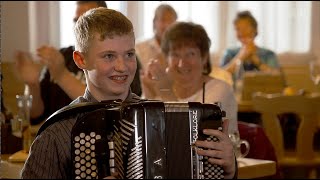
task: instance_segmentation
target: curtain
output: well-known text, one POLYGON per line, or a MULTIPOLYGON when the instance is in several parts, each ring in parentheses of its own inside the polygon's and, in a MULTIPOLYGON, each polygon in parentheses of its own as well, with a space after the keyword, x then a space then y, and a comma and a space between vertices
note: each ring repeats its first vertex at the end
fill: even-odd
MULTIPOLYGON (((212 42, 210 51, 215 55, 216 59, 220 57, 226 48, 240 45, 235 36, 233 24, 233 20, 238 11, 249 10, 258 21, 258 35, 255 42, 260 46, 273 50, 277 53, 288 52, 309 52, 311 48, 312 40, 311 32, 312 26, 316 26, 315 23, 311 23, 312 13, 317 14, 311 11, 314 2, 310 1, 234 1, 145 1, 141 2, 137 1, 118 1, 112 2, 107 1, 109 8, 113 8, 119 10, 125 14, 134 23, 136 37, 138 41, 144 39, 153 37, 153 31, 152 24, 155 8, 162 3, 170 4, 178 13, 178 21, 191 21, 203 25, 207 32, 212 42)), ((60 44, 72 43, 73 41, 71 34, 73 25, 71 21, 74 13, 70 7, 74 8, 75 4, 70 2, 60 2, 61 37, 60 44)), ((318 22, 320 22, 320 17, 318 17, 318 22)))

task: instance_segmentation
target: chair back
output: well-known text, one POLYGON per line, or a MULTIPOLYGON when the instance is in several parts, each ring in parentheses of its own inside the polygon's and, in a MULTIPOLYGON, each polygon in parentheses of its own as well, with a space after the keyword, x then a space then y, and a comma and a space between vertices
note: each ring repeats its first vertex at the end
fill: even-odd
POLYGON ((284 77, 282 73, 278 71, 276 72, 269 73, 261 72, 245 72, 243 76, 242 85, 241 100, 246 101, 250 101, 252 98, 253 93, 257 92, 272 93, 279 93, 283 90, 286 85, 284 77))
POLYGON ((293 156, 297 161, 301 164, 308 164, 311 160, 315 158, 316 154, 313 147, 313 138, 318 127, 318 123, 320 104, 320 95, 304 95, 285 96, 281 94, 267 94, 259 92, 254 94, 252 100, 254 108, 256 111, 261 113, 263 127, 266 133, 274 147, 276 152, 277 158, 280 164, 285 163, 285 160, 287 152, 284 146, 284 140, 281 126, 279 121, 278 116, 285 113, 295 113, 299 117, 300 121, 299 126, 297 131, 296 144, 295 150, 293 156))
POLYGON ((278 58, 281 68, 286 80, 287 86, 289 86, 295 89, 304 89, 305 91, 312 92, 320 92, 320 90, 319 86, 317 87, 311 79, 310 74, 310 70, 309 63, 312 61, 317 61, 317 56, 311 53, 300 53, 288 52, 284 52, 279 54, 278 53, 278 58))

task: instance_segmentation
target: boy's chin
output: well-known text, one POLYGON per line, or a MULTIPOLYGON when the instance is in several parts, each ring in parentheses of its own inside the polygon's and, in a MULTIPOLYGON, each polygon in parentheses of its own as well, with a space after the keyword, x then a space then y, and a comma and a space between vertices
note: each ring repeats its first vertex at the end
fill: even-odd
POLYGON ((113 89, 113 91, 112 91, 114 95, 121 96, 119 95, 123 95, 123 94, 128 92, 129 90, 129 88, 115 88, 117 89, 113 89))

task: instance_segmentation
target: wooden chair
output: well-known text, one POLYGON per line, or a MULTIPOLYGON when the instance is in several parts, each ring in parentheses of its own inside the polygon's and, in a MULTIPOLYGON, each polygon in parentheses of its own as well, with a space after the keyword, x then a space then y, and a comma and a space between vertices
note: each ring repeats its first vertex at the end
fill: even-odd
POLYGON ((317 61, 317 56, 311 53, 300 53, 288 52, 285 52, 278 54, 278 60, 285 78, 287 86, 289 86, 295 89, 304 89, 305 91, 312 92, 320 92, 320 88, 315 85, 312 81, 310 75, 309 62, 312 61, 317 61))
POLYGON ((285 96, 281 94, 273 94, 255 93, 252 98, 253 106, 256 111, 261 113, 263 127, 267 135, 274 147, 280 167, 307 167, 309 171, 309 178, 316 178, 316 167, 320 167, 320 154, 313 149, 313 137, 318 127, 317 125, 319 121, 320 99, 320 95, 290 96, 285 96), (284 114, 285 113, 294 113, 300 118, 300 123, 297 131, 296 146, 293 152, 285 149, 284 146, 284 140, 281 126, 277 115, 284 114))
POLYGON ((277 93, 282 92, 286 85, 285 79, 282 73, 278 71, 270 73, 260 72, 245 72, 243 76, 242 82, 241 99, 243 101, 250 101, 252 97, 252 94, 256 92, 273 93, 277 93))

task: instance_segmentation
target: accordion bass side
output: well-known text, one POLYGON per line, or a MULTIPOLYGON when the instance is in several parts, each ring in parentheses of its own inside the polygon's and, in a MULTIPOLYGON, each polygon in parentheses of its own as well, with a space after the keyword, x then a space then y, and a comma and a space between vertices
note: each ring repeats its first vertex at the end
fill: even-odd
POLYGON ((73 142, 72 149, 73 154, 72 156, 74 168, 73 173, 74 178, 102 178, 109 175, 113 172, 118 172, 120 178, 137 179, 165 179, 169 178, 178 179, 219 179, 223 178, 223 169, 219 166, 208 163, 207 157, 203 157, 196 154, 196 147, 192 144, 197 140, 206 140, 219 141, 214 137, 210 137, 202 133, 202 130, 207 128, 222 130, 222 119, 224 113, 219 106, 212 104, 206 104, 194 102, 184 103, 163 102, 151 101, 145 101, 138 103, 131 103, 127 104, 123 103, 117 107, 107 109, 103 109, 88 113, 83 118, 79 119, 73 128, 72 133, 73 142))

